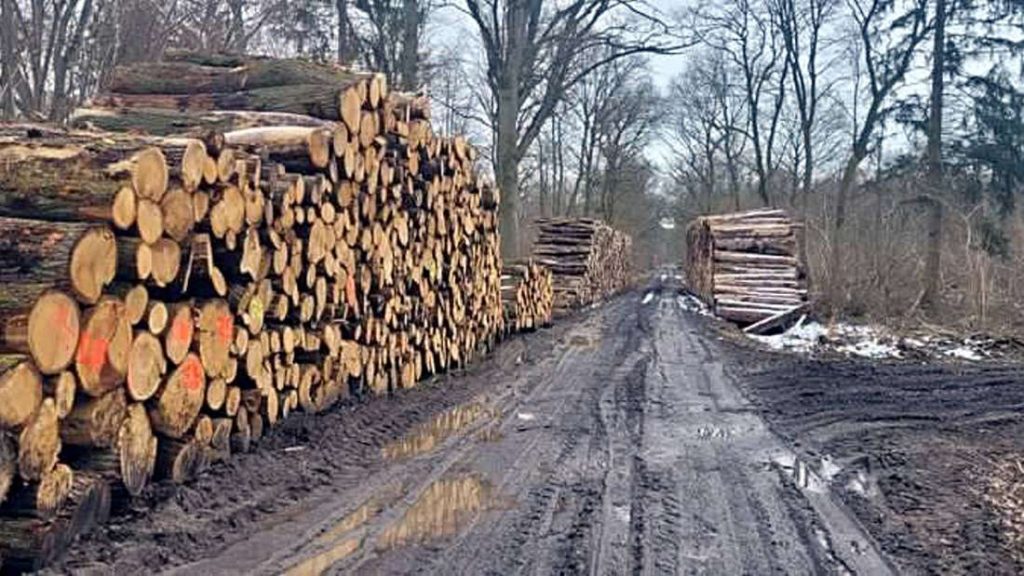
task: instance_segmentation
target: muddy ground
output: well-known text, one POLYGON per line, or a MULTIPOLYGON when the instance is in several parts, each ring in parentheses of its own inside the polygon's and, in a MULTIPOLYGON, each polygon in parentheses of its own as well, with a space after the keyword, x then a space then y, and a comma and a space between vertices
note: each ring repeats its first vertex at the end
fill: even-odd
POLYGON ((1017 571, 983 498, 991 462, 1024 451, 1024 381, 1015 367, 968 367, 811 360, 760 351, 735 340, 713 323, 682 310, 672 286, 630 293, 551 328, 512 340, 472 369, 397 395, 317 416, 291 418, 265 439, 258 452, 237 456, 186 487, 154 486, 136 508, 79 542, 53 571, 91 574, 157 572, 233 574, 408 573, 468 574, 855 573, 992 573, 1017 571))

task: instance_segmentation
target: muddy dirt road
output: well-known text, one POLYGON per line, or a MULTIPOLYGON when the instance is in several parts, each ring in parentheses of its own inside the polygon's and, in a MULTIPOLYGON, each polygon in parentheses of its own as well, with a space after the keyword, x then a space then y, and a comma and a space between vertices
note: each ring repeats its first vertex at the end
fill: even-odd
MULTIPOLYGON (((896 509, 878 507, 833 480, 850 471, 833 467, 818 451, 831 441, 841 463, 876 457, 855 432, 879 428, 852 423, 843 434, 821 435, 823 421, 842 428, 841 405, 824 403, 821 390, 834 390, 846 378, 864 378, 850 365, 840 364, 829 381, 826 364, 757 352, 724 341, 704 320, 682 310, 674 290, 656 288, 627 295, 554 328, 514 340, 468 373, 445 378, 397 396, 288 423, 273 432, 257 453, 240 456, 184 488, 154 487, 145 503, 76 545, 57 570, 85 573, 271 574, 374 573, 499 574, 843 573, 876 574, 930 569, 945 544, 924 542, 917 551, 912 529, 902 541, 896 509)), ((887 409, 883 402, 851 416, 847 422, 872 421, 887 409)), ((894 435, 900 415, 890 413, 888 431, 894 435)), ((951 499, 939 504, 955 507, 968 501, 951 499)), ((988 568, 1008 568, 1003 559, 988 568)))

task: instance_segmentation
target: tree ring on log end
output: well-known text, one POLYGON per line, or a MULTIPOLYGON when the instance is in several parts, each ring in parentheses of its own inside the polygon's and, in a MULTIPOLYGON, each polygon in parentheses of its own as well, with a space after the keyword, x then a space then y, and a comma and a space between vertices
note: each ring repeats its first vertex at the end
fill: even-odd
POLYGON ((52 290, 43 294, 33 306, 28 318, 28 345, 37 367, 42 374, 51 375, 59 373, 71 363, 78 343, 80 330, 80 312, 77 303, 63 292, 52 290))
POLYGON ((106 226, 88 229, 76 242, 72 250, 70 262, 70 275, 72 288, 79 300, 87 304, 95 304, 102 294, 104 287, 114 279, 117 267, 117 246, 113 232, 106 226))

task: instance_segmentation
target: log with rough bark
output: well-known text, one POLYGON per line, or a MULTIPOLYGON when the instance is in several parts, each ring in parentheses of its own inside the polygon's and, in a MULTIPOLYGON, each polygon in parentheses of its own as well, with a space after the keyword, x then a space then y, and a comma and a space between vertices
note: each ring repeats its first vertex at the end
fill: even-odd
POLYGON ((80 334, 80 309, 74 300, 60 290, 45 290, 33 300, 7 300, 12 295, 5 291, 0 294, 0 351, 4 352, 29 354, 40 372, 47 375, 60 374, 72 361, 80 334))
POLYGON ((60 427, 56 408, 52 398, 45 398, 36 412, 18 436, 18 456, 19 474, 25 481, 38 481, 52 470, 57 463, 61 447, 60 427))
POLYGON ((784 328, 793 311, 803 309, 808 297, 804 271, 797 252, 797 234, 799 229, 782 210, 763 209, 751 211, 702 217, 691 223, 687 231, 687 253, 686 268, 689 288, 707 303, 719 316, 744 326, 756 333, 784 328))
POLYGON ((214 110, 197 112, 187 112, 157 108, 111 108, 93 107, 76 109, 70 121, 75 128, 123 132, 139 132, 156 136, 184 135, 201 138, 213 133, 220 133, 249 128, 273 126, 294 126, 335 128, 336 122, 305 115, 280 112, 270 112, 214 110))
POLYGON ((42 379, 38 371, 28 358, 16 356, 3 357, 3 371, 0 375, 0 429, 18 430, 28 423, 37 410, 43 400, 42 379))
POLYGON ((0 509, 4 514, 22 517, 33 517, 45 520, 53 519, 58 513, 71 494, 75 472, 65 464, 57 464, 50 470, 42 475, 38 482, 26 483, 21 485, 15 490, 11 492, 6 503, 0 509))
POLYGON ((0 282, 4 287, 5 300, 10 301, 21 298, 30 303, 38 296, 41 288, 55 288, 64 290, 86 304, 93 304, 98 301, 104 289, 114 278, 117 266, 117 247, 113 232, 109 228, 85 223, 60 222, 0 217, 0 259, 4 264, 4 270, 0 274, 0 282))
POLYGON ((160 148, 138 138, 97 138, 86 133, 42 129, 35 126, 0 126, 0 216, 35 218, 75 222, 88 221, 109 223, 120 229, 128 229, 135 223, 137 198, 159 199, 166 189, 168 176, 166 160, 160 148))
POLYGON ((533 251, 533 258, 539 264, 550 270, 552 275, 555 313, 565 313, 602 300, 626 288, 632 281, 632 239, 627 235, 614 229, 598 220, 586 219, 557 218, 537 220, 538 234, 533 251))
POLYGON ((3 504, 14 482, 17 471, 17 449, 13 436, 6 432, 0 430, 0 504, 3 504))
POLYGON ((77 402, 73 410, 60 424, 60 437, 64 444, 75 446, 98 447, 108 447, 114 444, 121 426, 126 416, 127 402, 123 389, 117 389, 97 398, 83 399, 77 402))

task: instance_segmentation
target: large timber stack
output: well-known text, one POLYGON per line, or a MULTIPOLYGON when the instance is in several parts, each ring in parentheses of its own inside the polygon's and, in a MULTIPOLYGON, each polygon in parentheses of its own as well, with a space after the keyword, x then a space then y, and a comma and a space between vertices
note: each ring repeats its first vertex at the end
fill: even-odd
POLYGON ((152 477, 182 481, 234 451, 247 451, 263 432, 294 411, 316 412, 351 394, 384 394, 466 361, 491 345, 504 329, 495 190, 475 178, 473 149, 461 138, 435 138, 422 98, 388 92, 382 77, 303 62, 174 54, 170 61, 117 70, 111 92, 98 97, 88 113, 132 134, 58 130, 26 125, 0 126, 0 353, 0 532, 0 556, 32 569, 50 560, 61 543, 118 504, 141 492, 152 477), (220 118, 221 124, 203 124, 194 118, 220 118))
POLYGON ((765 209, 743 212, 700 217, 692 222, 687 231, 687 275, 690 289, 707 303, 718 316, 745 326, 757 325, 802 308, 807 303, 807 286, 797 247, 797 227, 783 210, 765 209))
POLYGON ((554 313, 561 314, 598 302, 626 288, 632 280, 632 242, 629 236, 596 219, 580 218, 551 218, 537 220, 538 234, 534 247, 533 256, 538 263, 551 271, 553 279, 554 303, 554 313))

